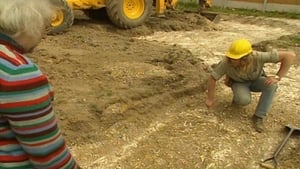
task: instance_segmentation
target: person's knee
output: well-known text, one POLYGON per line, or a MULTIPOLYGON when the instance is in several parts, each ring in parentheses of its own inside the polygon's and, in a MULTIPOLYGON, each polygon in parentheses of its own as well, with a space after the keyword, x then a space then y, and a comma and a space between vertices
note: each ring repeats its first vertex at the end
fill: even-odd
POLYGON ((278 84, 276 83, 274 84, 273 84, 270 86, 271 90, 275 90, 273 91, 277 90, 278 86, 278 84))
POLYGON ((244 96, 240 96, 235 98, 234 99, 234 103, 241 106, 245 106, 251 103, 251 98, 249 97, 244 96))
POLYGON ((278 84, 276 82, 275 84, 269 85, 267 89, 267 90, 272 91, 276 91, 278 87, 278 84))

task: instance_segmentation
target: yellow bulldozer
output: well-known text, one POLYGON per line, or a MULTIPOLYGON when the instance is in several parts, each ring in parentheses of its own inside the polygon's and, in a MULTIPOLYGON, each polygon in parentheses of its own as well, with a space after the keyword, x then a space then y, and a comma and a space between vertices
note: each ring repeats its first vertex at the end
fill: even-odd
MULTIPOLYGON (((53 4, 58 7, 55 15, 52 20, 51 27, 49 34, 54 34, 62 32, 69 28, 73 24, 74 16, 73 10, 82 10, 88 16, 92 18, 98 18, 96 16, 107 15, 111 22, 120 28, 127 29, 136 27, 142 24, 149 18, 152 13, 153 5, 156 9, 156 15, 163 16, 167 8, 175 8, 175 7, 179 0, 51 0, 53 4)), ((208 4, 209 6, 211 0, 199 0, 199 5, 208 4)))

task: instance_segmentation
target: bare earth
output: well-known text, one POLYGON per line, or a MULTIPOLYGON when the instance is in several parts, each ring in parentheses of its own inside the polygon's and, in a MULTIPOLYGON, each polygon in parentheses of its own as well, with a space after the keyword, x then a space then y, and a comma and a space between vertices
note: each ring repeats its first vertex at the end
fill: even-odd
MULTIPOLYGON (((300 54, 300 44, 291 43, 290 35, 300 38, 300 20, 277 19, 220 15, 219 22, 211 22, 197 14, 189 12, 169 11, 166 18, 159 18, 153 17, 143 26, 129 30, 119 30, 107 21, 97 21, 86 18, 81 12, 77 13, 74 25, 65 33, 47 37, 30 56, 48 76, 55 90, 55 109, 61 127, 66 140, 77 161, 86 169, 220 169, 261 169, 260 163, 265 159, 271 157, 289 130, 284 130, 287 124, 300 128, 299 78, 299 68, 295 67, 291 68, 288 76, 282 80, 271 111, 266 120, 267 131, 261 134, 254 131, 250 119, 254 111, 259 95, 254 94, 252 104, 244 108, 235 108, 230 106, 232 94, 222 83, 218 83, 217 102, 213 109, 207 110, 204 104, 206 97, 206 81, 211 64, 216 63, 220 59, 232 40, 243 37, 249 38, 255 44, 257 50, 269 50, 273 47, 291 49, 300 54)), ((278 156, 279 168, 286 169, 293 169, 300 168, 300 138, 297 131, 289 140, 278 156)), ((269 73, 275 73, 279 65, 266 67, 269 73)))

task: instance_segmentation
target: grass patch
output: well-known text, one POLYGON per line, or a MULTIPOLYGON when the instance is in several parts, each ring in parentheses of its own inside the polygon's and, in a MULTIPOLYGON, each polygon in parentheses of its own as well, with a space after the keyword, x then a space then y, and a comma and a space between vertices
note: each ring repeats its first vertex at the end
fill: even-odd
MULTIPOLYGON (((251 9, 244 9, 234 8, 230 8, 214 7, 214 6, 205 10, 212 12, 230 14, 234 14, 248 16, 262 16, 266 17, 283 18, 296 19, 300 19, 300 14, 297 13, 287 12, 268 11, 264 12, 259 10, 251 9)), ((179 2, 176 8, 179 10, 196 11, 198 11, 199 7, 198 5, 198 1, 194 1, 186 2, 179 1, 179 2)))
POLYGON ((193 1, 189 2, 185 2, 179 1, 176 7, 176 9, 181 10, 194 11, 198 11, 199 7, 197 2, 193 1))
POLYGON ((233 14, 249 16, 262 16, 267 17, 282 18, 299 19, 300 19, 300 14, 288 12, 284 12, 270 11, 263 12, 263 11, 252 9, 244 9, 230 8, 212 7, 208 9, 208 11, 224 13, 233 14))

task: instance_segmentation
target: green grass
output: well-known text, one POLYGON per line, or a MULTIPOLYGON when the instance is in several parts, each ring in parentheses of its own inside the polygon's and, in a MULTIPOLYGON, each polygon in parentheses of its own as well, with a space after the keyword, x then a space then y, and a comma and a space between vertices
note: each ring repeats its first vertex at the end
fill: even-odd
POLYGON ((250 9, 246 9, 228 8, 212 7, 207 10, 209 11, 218 12, 222 13, 235 14, 249 16, 262 16, 267 17, 282 18, 299 19, 300 19, 300 14, 287 12, 283 12, 269 11, 264 12, 259 10, 250 9))
MULTIPOLYGON (((266 17, 283 18, 296 19, 300 19, 300 14, 296 13, 286 12, 266 11, 266 12, 261 11, 252 9, 244 9, 230 8, 212 7, 205 10, 212 12, 230 14, 234 14, 248 16, 262 16, 266 17)), ((198 11, 198 3, 196 2, 179 2, 176 8, 180 10, 197 11, 198 11)))
POLYGON ((198 3, 196 2, 183 2, 179 1, 176 7, 176 9, 181 10, 196 11, 198 11, 198 3))

